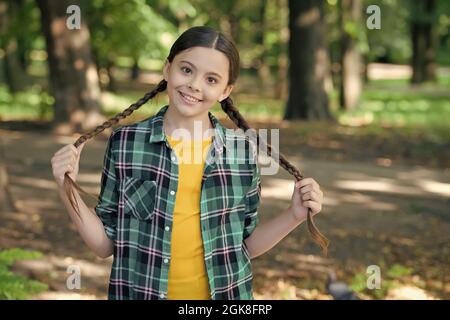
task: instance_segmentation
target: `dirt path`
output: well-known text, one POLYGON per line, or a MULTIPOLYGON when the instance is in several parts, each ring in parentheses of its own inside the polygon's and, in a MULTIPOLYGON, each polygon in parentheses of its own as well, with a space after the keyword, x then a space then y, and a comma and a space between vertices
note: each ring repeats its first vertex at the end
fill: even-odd
MULTIPOLYGON (((305 225, 301 225, 270 251, 254 260, 253 267, 255 278, 255 297, 273 299, 330 298, 325 293, 326 272, 330 269, 336 270, 340 278, 349 283, 355 274, 365 274, 368 265, 380 265, 383 281, 390 266, 398 264, 412 269, 412 274, 403 278, 399 284, 413 289, 427 297, 450 298, 449 277, 448 272, 450 233, 450 171, 420 167, 394 165, 390 167, 376 166, 369 162, 316 160, 300 153, 288 156, 291 161, 320 183, 325 195, 325 205, 316 222, 320 229, 332 242, 328 259, 322 258, 318 249, 308 236, 305 225)), ((104 260, 97 258, 86 247, 72 225, 58 196, 51 172, 50 160, 55 151, 65 144, 73 142, 73 138, 57 138, 42 132, 35 132, 0 130, 0 135, 6 150, 6 164, 11 184, 10 188, 18 211, 0 212, 0 249, 18 247, 39 250, 45 254, 46 258, 33 262, 29 261, 16 265, 17 270, 50 284, 50 291, 35 297, 45 299, 105 299, 111 259, 104 260), (71 291, 66 288, 67 268, 72 265, 80 266, 82 279, 81 289, 71 291)), ((288 205, 293 187, 293 180, 281 169, 276 176, 262 176, 263 194, 260 210, 261 223, 271 218, 288 205)), ((95 194, 99 193, 100 174, 106 142, 96 138, 84 148, 81 163, 79 182, 87 190, 95 194)), ((88 199, 91 208, 96 204, 88 199)))

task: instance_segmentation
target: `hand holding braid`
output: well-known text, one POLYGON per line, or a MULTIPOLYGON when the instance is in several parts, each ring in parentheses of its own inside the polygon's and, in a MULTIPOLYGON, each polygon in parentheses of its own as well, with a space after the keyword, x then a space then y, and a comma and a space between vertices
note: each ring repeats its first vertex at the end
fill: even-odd
MULTIPOLYGON (((136 110, 159 93, 165 91, 167 86, 167 82, 163 79, 153 90, 147 93, 140 99, 135 103, 131 105, 126 109, 112 118, 106 121, 101 125, 97 127, 93 130, 83 135, 75 141, 76 142, 72 145, 76 148, 88 140, 94 137, 106 129, 117 123, 122 119, 127 117, 136 110)), ((77 201, 74 193, 74 189, 78 190, 81 193, 90 196, 96 200, 98 199, 98 195, 96 196, 88 193, 80 187, 73 180, 67 171, 64 176, 64 186, 66 194, 72 206, 75 210, 80 218, 79 209, 77 201)))
MULTIPOLYGON (((287 160, 283 154, 278 153, 278 159, 275 152, 272 152, 272 148, 271 145, 259 139, 259 135, 256 136, 257 144, 257 151, 260 145, 267 148, 268 155, 272 157, 274 160, 279 160, 279 164, 288 172, 295 177, 296 181, 296 187, 299 186, 298 182, 304 178, 303 174, 293 165, 287 160)), ((229 97, 221 101, 221 106, 223 110, 228 116, 237 126, 245 131, 251 129, 246 120, 242 116, 234 105, 232 99, 229 97)), ((322 235, 318 228, 316 226, 312 217, 311 209, 308 207, 307 216, 307 223, 308 229, 313 239, 322 249, 325 256, 327 255, 327 250, 329 245, 329 241, 326 237, 322 235)))

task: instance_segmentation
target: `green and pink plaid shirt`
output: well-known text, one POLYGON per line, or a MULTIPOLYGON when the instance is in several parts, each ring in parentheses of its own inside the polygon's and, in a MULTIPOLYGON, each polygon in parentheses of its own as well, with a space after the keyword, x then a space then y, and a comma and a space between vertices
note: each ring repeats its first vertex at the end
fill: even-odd
MULTIPOLYGON (((178 166, 176 157, 166 138, 163 128, 163 116, 167 109, 167 104, 153 116, 139 122, 114 129, 109 139, 105 153, 99 200, 94 210, 103 223, 107 236, 114 241, 114 257, 109 284, 108 299, 167 299, 168 278, 171 256, 171 236, 174 209, 178 183, 178 166)), ((212 114, 208 112, 214 131, 213 141, 208 151, 202 179, 200 207, 200 221, 204 252, 204 260, 209 281, 211 300, 253 299, 252 281, 253 277, 249 253, 244 241, 254 230, 259 220, 257 211, 260 200, 261 185, 255 145, 249 137, 222 126, 212 114), (237 152, 243 145, 246 152, 237 152)))

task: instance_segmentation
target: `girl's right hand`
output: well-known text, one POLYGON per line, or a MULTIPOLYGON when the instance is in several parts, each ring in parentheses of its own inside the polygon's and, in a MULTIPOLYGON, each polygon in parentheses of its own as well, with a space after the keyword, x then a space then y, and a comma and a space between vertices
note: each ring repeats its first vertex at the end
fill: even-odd
POLYGON ((67 171, 74 182, 76 180, 79 169, 79 165, 80 155, 83 148, 86 142, 85 142, 76 148, 71 144, 65 146, 57 151, 51 159, 53 175, 59 187, 62 188, 64 187, 64 176, 67 171))

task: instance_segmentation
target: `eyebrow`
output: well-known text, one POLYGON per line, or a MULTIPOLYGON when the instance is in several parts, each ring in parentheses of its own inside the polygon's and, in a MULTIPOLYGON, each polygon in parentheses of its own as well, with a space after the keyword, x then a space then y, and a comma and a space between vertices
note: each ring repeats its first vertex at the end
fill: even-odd
MULTIPOLYGON (((194 68, 196 68, 195 65, 190 62, 185 60, 181 60, 180 62, 182 62, 186 63, 190 65, 194 68)), ((215 72, 207 72, 207 74, 212 74, 218 76, 220 78, 221 78, 223 77, 219 74, 215 72)))

